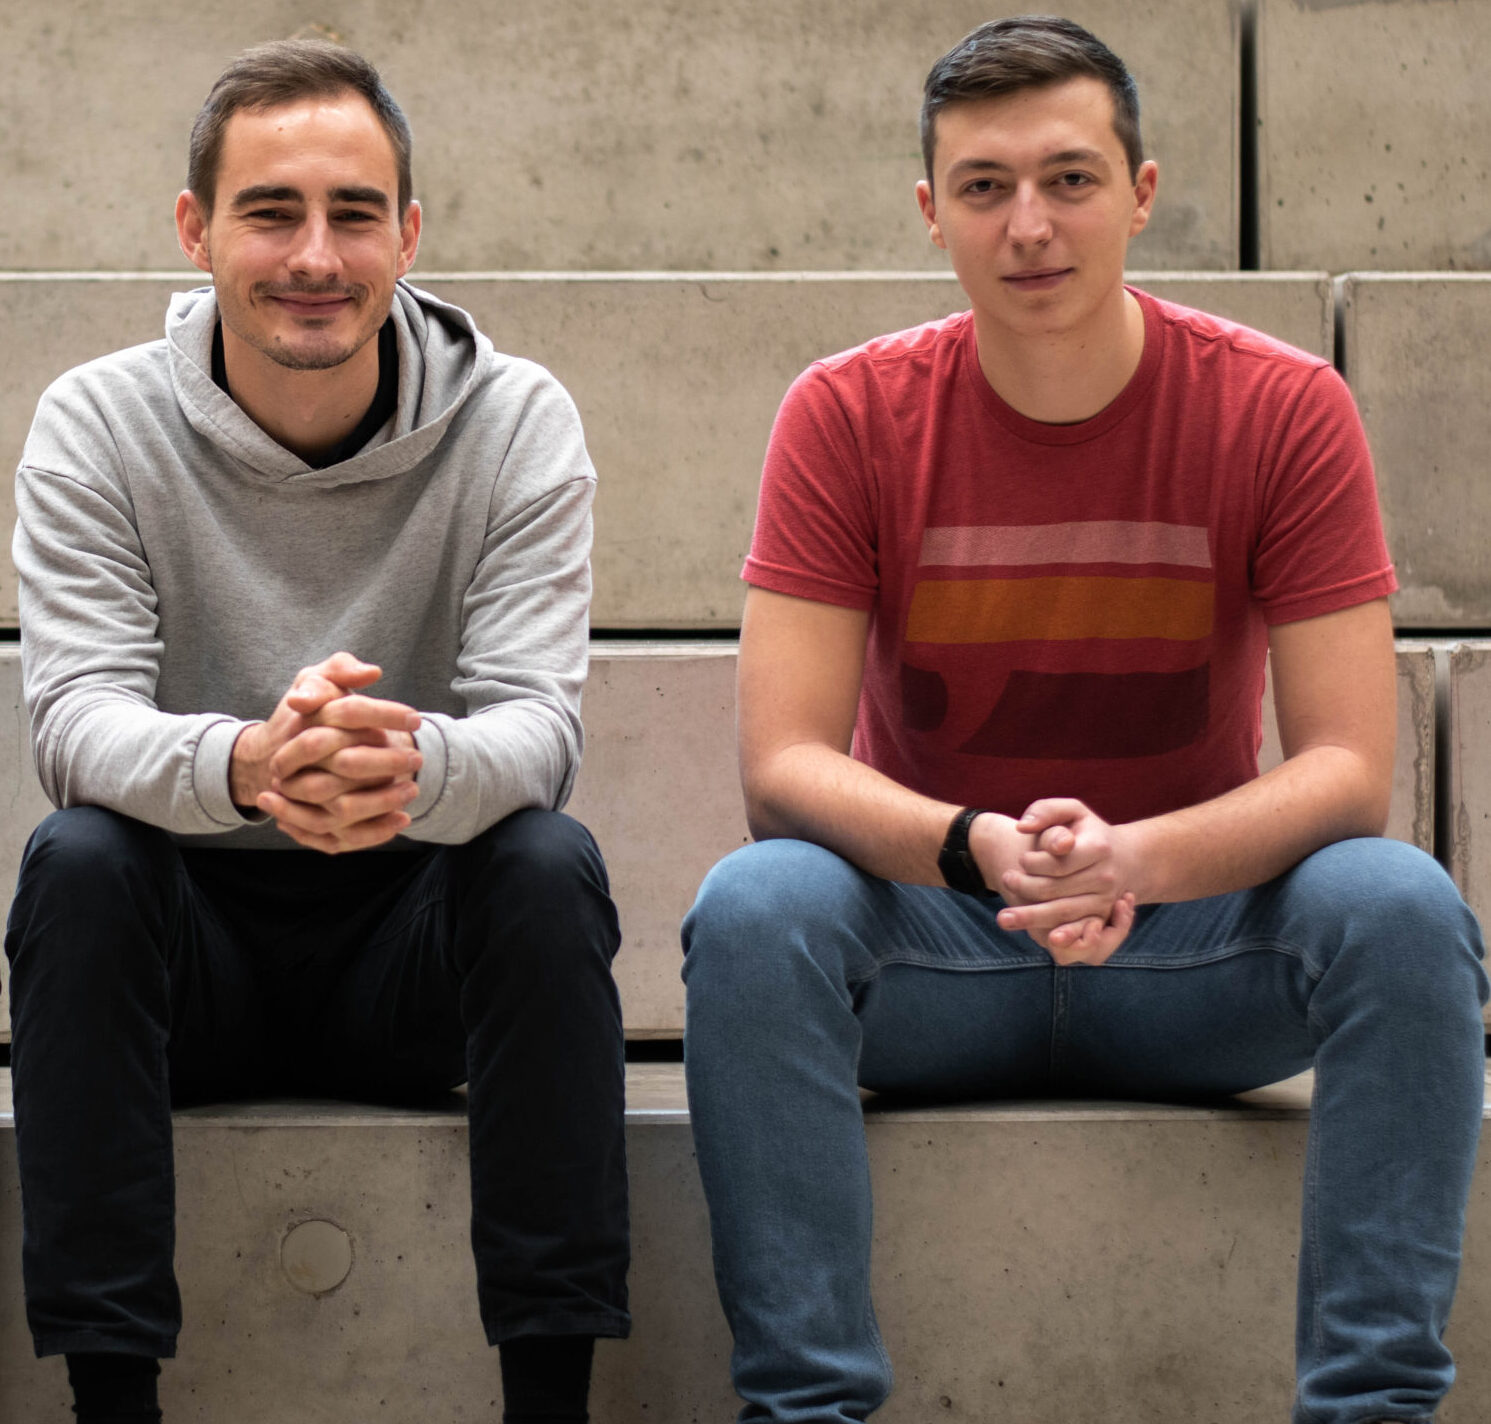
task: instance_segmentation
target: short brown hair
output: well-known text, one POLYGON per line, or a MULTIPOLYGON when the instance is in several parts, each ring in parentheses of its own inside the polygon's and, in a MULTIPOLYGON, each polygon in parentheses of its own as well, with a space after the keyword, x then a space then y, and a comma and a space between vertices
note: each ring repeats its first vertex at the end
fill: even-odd
POLYGON ((1073 21, 1053 16, 1022 16, 984 23, 967 35, 933 66, 926 79, 920 122, 921 138, 927 181, 932 183, 937 116, 947 105, 1003 96, 1025 88, 1049 85, 1080 77, 1095 77, 1107 85, 1113 99, 1115 131, 1125 151, 1131 178, 1135 178, 1143 160, 1137 86, 1123 62, 1095 36, 1073 21))
POLYGON ((272 108, 302 100, 353 92, 366 99, 389 138, 395 155, 398 179, 398 210, 402 216, 412 198, 412 135, 407 119, 370 62, 346 47, 321 39, 292 39, 257 44, 236 57, 215 82, 193 124, 189 144, 187 184, 206 215, 212 210, 227 121, 239 110, 272 108))

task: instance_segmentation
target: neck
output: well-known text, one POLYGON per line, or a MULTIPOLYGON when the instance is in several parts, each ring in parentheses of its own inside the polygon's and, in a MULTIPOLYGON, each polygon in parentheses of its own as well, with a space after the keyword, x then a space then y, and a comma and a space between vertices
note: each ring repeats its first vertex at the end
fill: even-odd
POLYGON ((305 460, 332 448, 355 428, 374 400, 379 380, 379 341, 370 339, 343 364, 323 370, 294 370, 282 366, 241 340, 223 324, 223 364, 234 401, 269 437, 305 460))
POLYGON ((1138 301, 1121 286, 1112 301, 1079 328, 1052 332, 1016 333, 974 314, 980 365, 984 375, 996 393, 1020 414, 1042 423, 1073 424, 1095 416, 1118 396, 1137 370, 1145 346, 1144 315, 1138 301))

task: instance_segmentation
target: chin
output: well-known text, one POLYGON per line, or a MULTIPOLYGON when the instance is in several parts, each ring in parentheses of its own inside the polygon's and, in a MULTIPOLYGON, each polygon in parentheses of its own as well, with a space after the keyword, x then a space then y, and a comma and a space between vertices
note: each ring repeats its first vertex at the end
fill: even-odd
POLYGON ((285 369, 304 371, 328 370, 345 363, 355 354, 358 347, 346 345, 328 346, 289 346, 279 343, 270 343, 264 350, 271 360, 285 369))

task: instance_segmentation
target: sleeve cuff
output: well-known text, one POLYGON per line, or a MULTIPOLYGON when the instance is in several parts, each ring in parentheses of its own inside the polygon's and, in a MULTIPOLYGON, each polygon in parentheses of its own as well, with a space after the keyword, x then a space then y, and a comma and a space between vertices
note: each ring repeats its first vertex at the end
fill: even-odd
POLYGON ((246 813, 236 806, 231 799, 229 776, 232 750, 238 736, 251 723, 224 718, 209 725, 199 739, 193 760, 193 787, 197 803, 212 821, 227 830, 250 824, 261 824, 270 819, 258 810, 246 813))
POLYGON ((429 818, 443 796, 447 779, 447 744, 436 720, 427 714, 422 714, 421 724, 415 735, 416 744, 424 761, 416 779, 420 793, 408 809, 413 826, 429 818))

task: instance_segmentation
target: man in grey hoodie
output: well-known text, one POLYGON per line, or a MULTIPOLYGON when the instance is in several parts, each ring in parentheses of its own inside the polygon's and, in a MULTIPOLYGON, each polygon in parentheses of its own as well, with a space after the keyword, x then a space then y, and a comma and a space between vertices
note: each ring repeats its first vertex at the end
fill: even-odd
POLYGON ((268 1091, 404 1098, 469 1083, 473 1232, 481 1321, 500 1353, 506 1420, 584 1420, 593 1338, 627 1334, 622 1025, 610 965, 620 939, 600 854, 584 829, 561 814, 581 754, 580 692, 586 669, 592 472, 574 405, 544 369, 497 353, 465 313, 406 285, 422 217, 410 193, 409 126, 369 64, 323 42, 283 42, 250 49, 222 74, 198 117, 176 216, 182 248, 213 285, 172 300, 164 339, 92 362, 61 377, 42 398, 16 481, 25 692, 39 777, 56 807, 29 843, 7 931, 28 1318, 39 1355, 66 1354, 80 1421, 158 1420, 157 1359, 174 1355, 181 1308, 173 1270, 171 1105, 268 1091))

